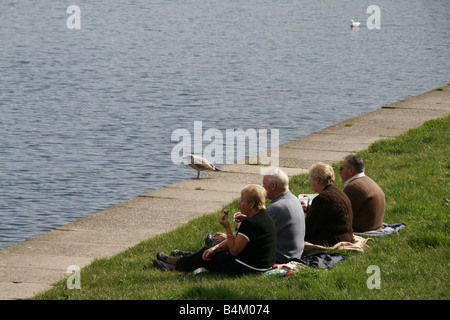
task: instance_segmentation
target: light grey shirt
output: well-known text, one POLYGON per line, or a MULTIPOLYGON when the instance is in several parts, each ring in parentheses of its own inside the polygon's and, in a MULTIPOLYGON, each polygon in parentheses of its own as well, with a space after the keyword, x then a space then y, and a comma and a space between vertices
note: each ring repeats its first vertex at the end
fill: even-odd
POLYGON ((286 263, 294 258, 300 259, 302 255, 304 247, 305 225, 304 213, 302 207, 298 198, 289 191, 286 191, 273 199, 266 211, 272 218, 275 224, 277 233, 276 263, 286 263))

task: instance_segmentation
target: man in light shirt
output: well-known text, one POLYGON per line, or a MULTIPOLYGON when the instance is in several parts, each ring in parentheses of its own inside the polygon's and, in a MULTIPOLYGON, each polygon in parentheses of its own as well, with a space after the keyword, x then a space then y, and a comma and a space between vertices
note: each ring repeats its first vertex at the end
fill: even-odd
MULTIPOLYGON (((298 198, 289 191, 289 179, 287 174, 282 170, 278 168, 273 168, 263 176, 263 186, 267 193, 266 198, 272 200, 266 211, 275 223, 277 234, 276 263, 286 263, 294 259, 300 259, 304 250, 305 222, 304 213, 302 207, 298 198)), ((238 224, 247 217, 238 211, 233 217, 238 224)), ((222 233, 215 233, 213 240, 217 242, 223 241, 227 236, 222 233)))
POLYGON ((354 231, 359 232, 378 230, 381 228, 385 211, 385 195, 381 188, 372 179, 365 175, 364 170, 364 164, 361 158, 355 155, 348 155, 344 160, 340 167, 339 172, 345 185, 344 192, 349 198, 352 204, 353 218, 353 227, 354 231))

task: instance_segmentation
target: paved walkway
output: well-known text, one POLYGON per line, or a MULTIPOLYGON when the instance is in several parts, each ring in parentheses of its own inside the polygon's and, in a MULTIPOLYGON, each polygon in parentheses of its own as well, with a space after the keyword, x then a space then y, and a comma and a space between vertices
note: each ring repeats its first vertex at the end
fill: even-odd
MULTIPOLYGON (((0 299, 22 299, 31 297, 41 291, 52 288, 52 284, 67 276, 66 271, 69 266, 76 265, 81 268, 89 264, 96 258, 109 257, 127 249, 146 239, 173 229, 196 217, 219 210, 226 204, 240 196, 241 188, 250 183, 262 183, 259 166, 234 164, 223 167, 223 172, 210 172, 202 174, 199 180, 193 179, 184 180, 148 193, 58 228, 0 251, 0 299), (196 190, 199 186, 204 190, 196 190)), ((328 163, 340 162, 346 154, 363 150, 377 140, 397 136, 412 128, 420 126, 427 120, 447 116, 450 112, 450 85, 446 85, 443 91, 432 91, 388 105, 380 109, 342 122, 296 140, 281 145, 279 149, 280 165, 290 176, 305 172, 314 163, 320 161, 328 163)))

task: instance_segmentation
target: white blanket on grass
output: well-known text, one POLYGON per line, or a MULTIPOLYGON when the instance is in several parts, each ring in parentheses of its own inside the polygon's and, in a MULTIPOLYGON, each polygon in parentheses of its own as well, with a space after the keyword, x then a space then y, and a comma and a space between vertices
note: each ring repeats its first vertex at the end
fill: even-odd
POLYGON ((398 234, 399 230, 400 230, 406 227, 406 225, 402 223, 389 224, 383 223, 382 222, 382 226, 380 230, 369 231, 363 232, 354 232, 354 235, 363 236, 383 236, 393 234, 398 234))
POLYGON ((365 252, 371 249, 367 244, 366 244, 368 240, 372 240, 369 238, 364 238, 360 236, 356 235, 354 235, 354 240, 353 242, 349 242, 345 241, 339 242, 332 246, 324 246, 315 244, 305 241, 305 250, 309 249, 322 251, 335 250, 354 250, 358 251, 365 252))

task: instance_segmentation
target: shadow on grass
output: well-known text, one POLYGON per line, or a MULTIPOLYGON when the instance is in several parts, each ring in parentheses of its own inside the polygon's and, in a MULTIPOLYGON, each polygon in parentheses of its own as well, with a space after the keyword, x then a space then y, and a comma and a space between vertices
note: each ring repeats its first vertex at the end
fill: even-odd
POLYGON ((229 300, 230 298, 234 300, 259 300, 264 298, 260 296, 253 294, 245 294, 239 293, 223 285, 220 285, 212 287, 206 287, 203 285, 196 285, 192 285, 192 286, 188 288, 181 294, 180 299, 196 299, 225 300, 229 300))

